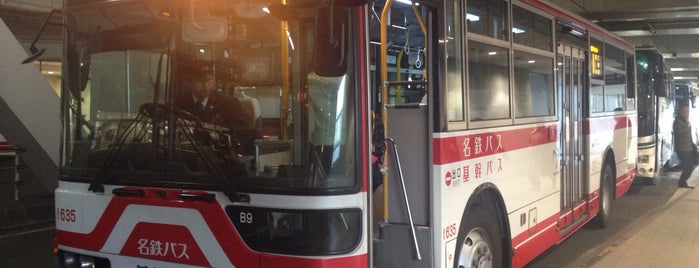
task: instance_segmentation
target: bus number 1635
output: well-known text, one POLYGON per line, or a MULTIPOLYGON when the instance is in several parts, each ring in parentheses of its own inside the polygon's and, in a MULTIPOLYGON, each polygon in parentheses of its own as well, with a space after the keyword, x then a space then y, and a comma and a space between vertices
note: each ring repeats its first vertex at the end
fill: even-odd
POLYGON ((57 213, 56 218, 61 221, 70 222, 75 222, 76 220, 76 211, 75 209, 57 208, 57 213))

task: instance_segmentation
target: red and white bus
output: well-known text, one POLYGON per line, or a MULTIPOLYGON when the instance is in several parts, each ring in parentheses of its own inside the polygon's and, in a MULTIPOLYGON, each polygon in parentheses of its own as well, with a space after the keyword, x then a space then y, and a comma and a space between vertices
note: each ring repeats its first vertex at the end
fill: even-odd
POLYGON ((65 9, 63 105, 64 125, 60 182, 56 194, 56 248, 60 267, 522 267, 593 219, 602 227, 609 222, 612 201, 628 191, 636 171, 636 103, 634 47, 586 20, 538 0, 434 0, 417 2, 333 0, 66 0, 65 9), (200 99, 191 88, 206 85, 217 90, 206 98, 207 115, 187 104, 200 99))

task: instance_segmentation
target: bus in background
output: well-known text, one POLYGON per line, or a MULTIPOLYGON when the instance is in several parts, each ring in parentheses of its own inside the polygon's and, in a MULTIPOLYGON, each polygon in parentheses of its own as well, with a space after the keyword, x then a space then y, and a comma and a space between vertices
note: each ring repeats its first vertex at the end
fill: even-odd
POLYGON ((672 144, 672 122, 674 118, 675 91, 672 82, 672 76, 665 64, 662 56, 655 48, 637 48, 636 53, 636 66, 638 101, 638 157, 637 178, 643 178, 654 184, 658 184, 661 178, 659 173, 671 158, 673 149, 672 144))
POLYGON ((313 0, 66 0, 62 91, 63 139, 60 181, 56 194, 56 250, 60 267, 447 267, 522 267, 553 246, 565 240, 590 221, 603 228, 610 222, 613 201, 627 192, 635 175, 637 133, 634 47, 591 22, 539 0, 505 1, 481 0, 401 1, 313 0), (224 101, 245 107, 240 120, 229 124, 216 104, 224 101), (203 87, 214 92, 202 101, 198 90, 203 87))
POLYGON ((675 98, 676 100, 676 106, 687 105, 692 108, 696 108, 696 94, 699 93, 699 88, 693 84, 684 82, 676 81, 674 84, 674 88, 676 92, 675 98))

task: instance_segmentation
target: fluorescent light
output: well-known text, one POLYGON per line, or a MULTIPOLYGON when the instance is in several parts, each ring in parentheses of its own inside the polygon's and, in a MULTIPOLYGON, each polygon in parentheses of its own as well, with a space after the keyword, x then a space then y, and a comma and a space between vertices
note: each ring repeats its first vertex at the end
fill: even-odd
POLYGON ((685 69, 683 68, 671 68, 671 71, 682 71, 685 69))
POLYGON ((582 37, 585 33, 582 31, 576 28, 569 26, 564 26, 563 25, 562 32, 570 34, 577 37, 582 37))
POLYGON ((584 35, 584 33, 576 29, 572 29, 569 33, 577 37, 580 37, 584 35))
POLYGON ((687 53, 669 53, 663 54, 661 55, 665 58, 699 58, 699 53, 695 52, 691 52, 687 53))
MULTIPOLYGON (((413 2, 410 0, 397 0, 395 1, 401 3, 405 4, 412 5, 413 2)), ((420 4, 416 3, 414 4, 417 6, 420 4)))
POLYGON ((494 51, 490 51, 492 52, 488 52, 488 55, 495 55, 498 53, 494 51))
POLYGON ((529 64, 534 63, 537 61, 533 60, 529 60, 528 63, 531 63, 529 64))
POLYGON ((466 19, 469 21, 476 22, 474 21, 479 21, 480 19, 480 17, 476 15, 468 13, 467 12, 466 19))
POLYGON ((524 29, 516 27, 513 27, 512 30, 514 34, 519 34, 527 32, 524 29))

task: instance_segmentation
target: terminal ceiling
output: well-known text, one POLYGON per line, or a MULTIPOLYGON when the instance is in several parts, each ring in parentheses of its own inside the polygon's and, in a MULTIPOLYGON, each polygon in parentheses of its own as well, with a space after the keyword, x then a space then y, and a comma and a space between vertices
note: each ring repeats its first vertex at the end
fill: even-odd
POLYGON ((673 76, 677 78, 675 82, 699 82, 699 0, 620 0, 616 1, 602 0, 543 0, 564 8, 592 21, 620 36, 635 46, 655 47, 662 53, 666 60, 666 64, 673 70, 673 76))
MULTIPOLYGON (((680 82, 699 82, 699 0, 620 0, 616 1, 602 0, 542 0, 554 4, 595 22, 607 29, 621 36, 626 40, 636 46, 656 47, 665 57, 667 65, 672 68, 674 77, 680 82)), ((18 38, 27 48, 43 19, 43 14, 62 5, 62 0, 5 0, 0 2, 0 16, 18 38)), ((60 29, 56 28, 53 34, 45 34, 44 42, 49 46, 59 44, 60 29)), ((48 50, 44 60, 58 60, 60 56, 60 48, 48 50)), ((56 18, 55 22, 60 22, 60 18, 56 18)))

